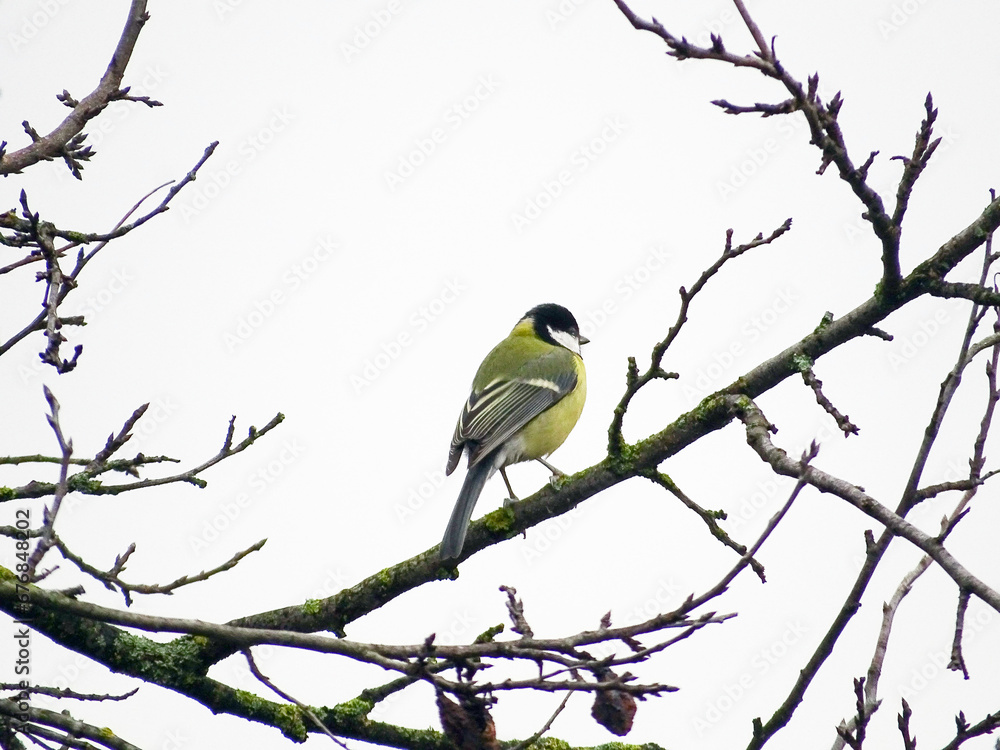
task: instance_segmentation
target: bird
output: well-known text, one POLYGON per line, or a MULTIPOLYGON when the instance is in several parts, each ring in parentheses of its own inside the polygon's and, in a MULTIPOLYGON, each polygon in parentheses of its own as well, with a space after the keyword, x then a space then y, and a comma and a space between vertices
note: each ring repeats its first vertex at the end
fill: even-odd
POLYGON ((473 510, 486 481, 499 469, 512 501, 517 501, 504 468, 515 463, 537 460, 551 471, 554 478, 564 474, 544 459, 562 445, 578 421, 586 399, 586 375, 580 347, 590 341, 581 335, 577 321, 569 310, 559 304, 545 303, 528 310, 511 331, 483 360, 474 378, 470 394, 461 412, 450 446, 446 475, 453 474, 464 452, 468 457, 468 470, 440 546, 439 557, 442 561, 454 560, 461 554, 473 510))

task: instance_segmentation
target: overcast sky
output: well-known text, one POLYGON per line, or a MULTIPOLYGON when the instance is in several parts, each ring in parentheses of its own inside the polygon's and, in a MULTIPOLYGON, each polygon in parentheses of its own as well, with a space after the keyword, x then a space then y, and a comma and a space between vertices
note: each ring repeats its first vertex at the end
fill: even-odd
MULTIPOLYGON (((355 3, 155 0, 124 82, 165 107, 116 104, 87 128, 96 153, 79 182, 57 161, 0 182, 4 210, 26 189, 32 208, 65 229, 107 231, 146 191, 184 174, 215 139, 218 151, 169 212, 99 254, 63 308, 89 322, 68 336, 85 347, 77 371, 60 377, 36 364, 41 334, 19 344, 0 367, 0 455, 55 451, 44 416, 43 382, 55 391, 79 455, 92 455, 138 405, 152 403, 129 450, 172 455, 192 467, 217 451, 233 413, 239 435, 283 411, 287 421, 253 449, 211 470, 205 491, 182 485, 70 504, 59 524, 68 545, 102 568, 134 541, 130 580, 159 583, 211 567, 266 536, 267 545, 224 576, 165 597, 137 600, 135 611, 219 621, 327 595, 438 543, 462 479, 442 476, 451 433, 477 365, 529 307, 552 300, 572 309, 588 337, 589 400, 581 421, 552 463, 571 473, 600 461, 630 354, 642 364, 677 315, 677 287, 690 284, 722 251, 727 227, 741 243, 795 219, 788 236, 725 267, 693 306, 689 325, 663 363, 682 379, 649 386, 624 420, 627 439, 641 439, 814 328, 827 310, 839 317, 869 297, 879 276, 879 246, 860 218, 861 206, 831 168, 823 177, 802 117, 727 117, 710 100, 779 102, 786 93, 753 71, 665 57, 662 41, 632 29, 609 0, 482 3, 386 1, 355 3)), ((856 164, 878 149, 870 181, 891 202, 901 165, 889 157, 911 152, 928 90, 933 92, 942 144, 915 191, 902 236, 906 270, 978 215, 996 182, 1000 6, 994 2, 757 0, 748 6, 788 70, 801 80, 818 70, 823 97, 843 92, 842 127, 856 164)), ((669 609, 716 582, 735 560, 690 512, 653 486, 634 480, 463 564, 459 581, 423 586, 346 629, 359 641, 464 643, 507 617, 498 585, 516 586, 536 635, 563 635, 595 627, 608 609, 617 625, 669 609)), ((680 747, 745 747, 754 716, 771 717, 855 580, 871 521, 835 499, 806 491, 761 554, 769 582, 745 574, 715 608, 741 616, 669 650, 635 672, 682 689, 641 704, 629 741, 680 747)), ((789 453, 818 438, 821 465, 895 506, 943 375, 951 367, 967 312, 965 304, 927 299, 885 322, 894 343, 871 338, 845 346, 816 366, 828 395, 862 430, 846 441, 800 381, 789 381, 759 401, 789 453)), ((870 732, 880 746, 899 746, 895 720, 901 694, 910 702, 921 748, 946 744, 961 708, 973 722, 998 706, 998 615, 972 601, 966 650, 973 681, 947 671, 956 596, 950 580, 932 568, 902 607, 882 686, 885 704, 870 732)), ((80 99, 104 72, 129 7, 126 1, 6 0, 2 3, 0 133, 13 149, 26 144, 20 121, 48 133, 67 111, 54 97, 64 89, 80 99)), ((730 425, 662 466, 700 504, 730 513, 725 529, 750 544, 790 491, 746 446, 742 431, 730 425)), ((149 750, 288 746, 277 731, 219 715, 157 687, 143 686, 129 705, 70 706, 75 714, 149 750)), ((841 717, 853 713, 852 679, 867 671, 883 602, 920 555, 898 540, 856 617, 792 723, 769 747, 827 746, 841 717)), ((260 667, 300 701, 333 706, 387 676, 322 656, 262 651, 260 667)), ((697 43, 718 31, 733 52, 750 51, 751 40, 729 2, 646 2, 632 7, 697 43)), ((928 481, 955 479, 964 471, 984 395, 978 366, 930 463, 928 481)), ((136 684, 36 638, 36 681, 94 692, 129 689, 136 684)), ((980 531, 999 521, 988 489, 952 541, 963 563, 996 587, 1000 552, 980 531)), ((526 737, 548 718, 558 698, 504 696, 493 713, 502 739, 526 737)), ((36 314, 41 291, 26 271, 5 278, 0 304, 4 340, 36 314)), ((376 710, 381 720, 437 728, 431 690, 418 685, 376 710)), ((553 727, 554 736, 589 746, 614 739, 589 718, 589 698, 577 697, 553 727)), ((235 658, 213 667, 212 677, 266 695, 235 658)), ((542 485, 548 472, 534 464, 509 471, 523 497, 542 485)), ((916 510, 912 519, 931 531, 955 500, 943 497, 916 510)), ((498 507, 505 493, 499 479, 487 484, 475 516, 498 507)), ((5 473, 2 484, 54 478, 55 469, 5 473)), ((121 600, 89 581, 87 599, 121 607, 121 600)), ((64 569, 53 586, 80 580, 64 569)))

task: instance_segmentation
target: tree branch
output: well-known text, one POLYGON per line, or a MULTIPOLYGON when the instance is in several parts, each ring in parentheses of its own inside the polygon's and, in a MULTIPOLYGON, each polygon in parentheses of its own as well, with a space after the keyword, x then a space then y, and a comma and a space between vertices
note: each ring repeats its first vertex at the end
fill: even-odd
POLYGON ((121 90, 120 86, 140 32, 148 18, 145 0, 132 0, 124 28, 107 69, 95 90, 78 102, 74 100, 65 92, 59 98, 65 103, 72 106, 72 112, 47 136, 38 136, 25 121, 25 131, 32 135, 33 143, 17 151, 0 155, 0 175, 15 174, 40 161, 63 157, 75 177, 81 179, 79 164, 77 158, 87 159, 93 153, 88 149, 81 155, 82 138, 77 137, 88 122, 99 114, 114 100, 127 98, 127 90, 121 90))

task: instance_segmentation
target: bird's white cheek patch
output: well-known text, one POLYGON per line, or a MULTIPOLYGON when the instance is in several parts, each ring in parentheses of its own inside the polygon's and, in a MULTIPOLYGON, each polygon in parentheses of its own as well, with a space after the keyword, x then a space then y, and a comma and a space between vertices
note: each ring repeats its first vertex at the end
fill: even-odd
POLYGON ((579 339, 566 331, 553 329, 552 327, 548 327, 549 333, 554 340, 563 347, 581 356, 582 354, 579 339))

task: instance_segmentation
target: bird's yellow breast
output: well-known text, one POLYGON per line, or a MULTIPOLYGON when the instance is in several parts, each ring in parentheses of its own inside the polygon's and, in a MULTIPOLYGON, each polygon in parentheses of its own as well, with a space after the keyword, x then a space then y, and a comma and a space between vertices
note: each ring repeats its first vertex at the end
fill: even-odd
POLYGON ((517 461, 527 461, 547 456, 560 447, 575 426, 582 412, 586 398, 586 375, 583 360, 575 355, 573 357, 578 379, 575 389, 529 422, 519 434, 521 454, 517 461))

